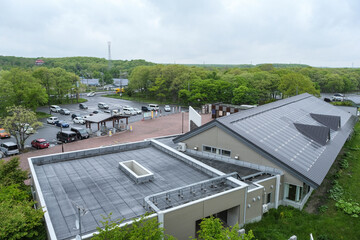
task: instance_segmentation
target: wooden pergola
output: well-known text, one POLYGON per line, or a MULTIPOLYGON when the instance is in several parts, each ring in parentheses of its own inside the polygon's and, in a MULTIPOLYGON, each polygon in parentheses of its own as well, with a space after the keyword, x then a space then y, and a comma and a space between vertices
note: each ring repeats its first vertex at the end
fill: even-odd
POLYGON ((93 123, 97 124, 98 128, 98 130, 100 130, 100 126, 106 126, 106 122, 112 121, 113 125, 114 128, 115 126, 115 124, 119 124, 121 120, 122 119, 126 119, 126 125, 128 125, 128 120, 129 116, 124 116, 114 115, 110 116, 109 114, 105 114, 99 113, 100 114, 95 114, 85 119, 84 118, 85 122, 86 128, 91 128, 91 126, 93 123))

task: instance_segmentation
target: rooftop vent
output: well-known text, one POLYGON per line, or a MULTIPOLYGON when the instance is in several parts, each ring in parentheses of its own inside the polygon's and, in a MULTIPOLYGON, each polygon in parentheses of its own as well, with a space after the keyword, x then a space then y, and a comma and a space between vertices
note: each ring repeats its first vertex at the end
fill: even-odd
POLYGON ((142 183, 150 181, 154 179, 154 175, 147 169, 134 160, 128 160, 130 161, 120 162, 119 163, 119 168, 133 180, 138 184, 138 183, 142 183))
POLYGON ((325 145, 330 139, 330 128, 328 127, 312 125, 302 124, 298 123, 294 123, 295 126, 299 132, 313 140, 322 145, 325 145))
POLYGON ((336 131, 340 128, 341 124, 341 118, 340 116, 328 115, 318 114, 310 113, 310 116, 317 121, 322 124, 336 131))

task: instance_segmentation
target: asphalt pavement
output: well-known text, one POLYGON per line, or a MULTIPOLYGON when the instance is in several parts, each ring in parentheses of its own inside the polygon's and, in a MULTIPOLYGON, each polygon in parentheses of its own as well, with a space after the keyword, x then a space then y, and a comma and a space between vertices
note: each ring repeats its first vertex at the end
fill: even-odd
MULTIPOLYGON (((70 126, 69 128, 63 128, 63 130, 70 130, 71 126, 81 127, 86 127, 84 125, 78 124, 73 123, 71 116, 74 113, 79 114, 82 116, 88 115, 96 110, 100 112, 104 112, 98 108, 98 103, 102 102, 106 103, 109 107, 109 109, 118 109, 123 107, 128 106, 141 109, 141 106, 147 106, 148 103, 139 102, 126 100, 122 99, 117 99, 104 97, 102 96, 108 92, 98 93, 92 97, 87 97, 85 93, 80 97, 89 100, 85 103, 88 107, 88 109, 79 109, 79 103, 77 103, 75 98, 73 104, 66 104, 58 105, 62 108, 66 108, 70 111, 70 115, 63 115, 59 113, 51 112, 52 116, 55 116, 62 120, 66 121, 70 126)), ((31 134, 25 142, 25 147, 31 149, 31 141, 38 138, 44 138, 50 142, 50 147, 53 147, 58 144, 56 138, 56 134, 60 131, 60 127, 47 123, 46 119, 42 119, 43 126, 39 127, 35 134, 31 134)), ((164 116, 174 114, 179 111, 178 106, 171 106, 172 112, 164 112, 164 105, 160 105, 161 115, 164 116)), ((130 116, 128 120, 130 126, 133 123, 141 121, 143 118, 143 114, 138 114, 140 115, 130 116)), ((50 113, 50 109, 46 106, 37 109, 37 111, 43 112, 50 113)), ((16 142, 15 138, 13 137, 6 139, 0 139, 0 142, 5 142, 9 141, 16 142)), ((92 129, 93 133, 97 131, 97 125, 93 124, 92 129)), ((107 122, 107 127, 112 127, 111 122, 107 122)), ((160 110, 158 113, 158 117, 160 117, 160 110)), ((181 109, 186 111, 189 109, 181 109)), ((92 137, 96 136, 94 133, 92 137)))

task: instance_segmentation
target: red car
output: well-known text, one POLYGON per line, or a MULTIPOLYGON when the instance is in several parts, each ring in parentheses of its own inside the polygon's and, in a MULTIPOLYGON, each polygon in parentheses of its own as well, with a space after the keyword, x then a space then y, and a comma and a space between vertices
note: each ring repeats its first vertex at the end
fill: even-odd
POLYGON ((46 141, 46 139, 36 139, 31 142, 32 147, 39 149, 49 148, 47 147, 49 147, 49 143, 50 142, 46 141))

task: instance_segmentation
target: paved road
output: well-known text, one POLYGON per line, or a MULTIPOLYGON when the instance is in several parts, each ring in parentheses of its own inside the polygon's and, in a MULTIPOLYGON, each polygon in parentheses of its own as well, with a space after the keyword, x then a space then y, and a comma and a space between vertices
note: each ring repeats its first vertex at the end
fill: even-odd
MULTIPOLYGON (((135 107, 141 109, 141 106, 147 105, 147 103, 118 99, 103 97, 103 92, 92 97, 88 97, 85 95, 80 97, 89 100, 85 104, 90 108, 86 110, 79 109, 79 103, 60 105, 60 107, 68 109, 71 113, 70 115, 62 115, 58 113, 51 113, 52 115, 57 117, 61 120, 64 120, 70 124, 70 129, 62 129, 65 130, 70 130, 71 126, 81 127, 85 127, 82 125, 73 123, 72 121, 71 114, 75 113, 84 116, 89 114, 96 110, 100 112, 102 111, 98 107, 98 102, 103 102, 109 105, 110 109, 118 109, 124 106, 128 106, 135 107)), ((31 141, 38 138, 44 138, 48 140, 52 146, 57 144, 56 137, 57 132, 60 131, 60 128, 50 124, 47 124, 46 119, 42 119, 43 126, 39 128, 35 134, 29 136, 25 143, 25 147, 30 147, 31 141)), ((129 119, 129 123, 133 123, 142 120, 143 117, 141 113, 140 115, 132 116, 129 119)), ((40 107, 38 111, 50 113, 49 107, 40 107)), ((163 116, 173 114, 173 112, 165 112, 163 108, 165 106, 160 106, 163 116)), ((16 142, 15 138, 11 137, 10 139, 1 139, 0 142, 12 141, 16 142)), ((95 124, 91 127, 93 131, 97 131, 97 127, 95 124)), ((112 127, 110 121, 107 126, 112 127)), ((171 106, 177 110, 176 106, 171 106)))

